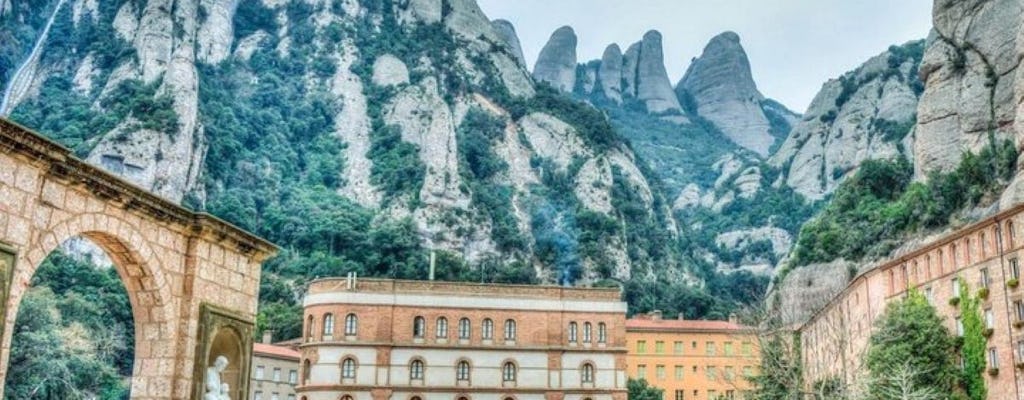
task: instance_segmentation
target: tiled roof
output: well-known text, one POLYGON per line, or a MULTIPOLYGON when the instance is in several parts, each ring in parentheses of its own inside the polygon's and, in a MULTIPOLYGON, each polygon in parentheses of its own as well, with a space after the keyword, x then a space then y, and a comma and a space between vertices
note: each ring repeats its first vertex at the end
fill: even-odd
POLYGON ((647 319, 634 318, 626 320, 626 330, 660 330, 683 331, 736 331, 746 329, 743 326, 727 321, 695 320, 647 319))
POLYGON ((254 343, 253 348, 253 355, 268 356, 280 358, 293 359, 297 361, 300 357, 300 353, 292 348, 262 343, 254 343))

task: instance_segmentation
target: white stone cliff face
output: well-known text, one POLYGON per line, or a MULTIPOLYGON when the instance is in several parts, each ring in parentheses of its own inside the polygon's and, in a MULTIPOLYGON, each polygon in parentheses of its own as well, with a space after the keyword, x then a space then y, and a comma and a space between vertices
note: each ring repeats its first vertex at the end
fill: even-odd
POLYGON ((861 162, 868 159, 889 159, 911 154, 915 134, 906 134, 904 142, 887 136, 893 134, 882 129, 883 124, 899 124, 905 129, 910 128, 917 109, 917 95, 912 87, 915 60, 907 59, 893 72, 888 64, 892 53, 887 50, 841 78, 854 83, 854 91, 844 93, 842 80, 834 79, 825 83, 800 121, 794 126, 790 134, 770 160, 771 165, 784 168, 785 183, 808 199, 819 200, 832 193, 846 179, 854 174, 861 162), (841 95, 849 98, 839 106, 837 100, 841 95))
POLYGON ((563 26, 554 32, 539 54, 533 70, 533 78, 539 82, 545 82, 550 84, 555 88, 564 92, 572 92, 576 81, 576 70, 577 56, 576 52, 577 38, 572 28, 567 26, 563 26))
POLYGON ((676 92, 684 92, 694 99, 697 113, 711 122, 717 127, 733 142, 763 157, 767 157, 775 139, 770 132, 770 125, 760 106, 765 97, 757 90, 750 72, 750 65, 745 52, 740 44, 739 36, 732 32, 726 32, 714 37, 705 48, 701 56, 693 61, 683 78, 676 86, 676 92))

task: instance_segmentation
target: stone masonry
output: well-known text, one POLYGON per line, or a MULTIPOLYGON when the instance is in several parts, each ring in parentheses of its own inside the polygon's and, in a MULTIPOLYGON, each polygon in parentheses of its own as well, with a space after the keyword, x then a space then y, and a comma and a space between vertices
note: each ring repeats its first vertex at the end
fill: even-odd
POLYGON ((0 119, 0 243, 15 249, 17 256, 2 317, 2 350, 0 354, 0 392, 7 372, 14 324, 20 300, 38 266, 58 245, 72 237, 81 236, 93 241, 110 255, 129 295, 135 326, 135 358, 131 389, 132 399, 187 399, 193 390, 196 353, 198 338, 200 307, 205 304, 226 310, 252 322, 255 317, 261 262, 276 252, 276 246, 210 215, 193 212, 143 190, 72 156, 69 150, 9 121, 0 119))

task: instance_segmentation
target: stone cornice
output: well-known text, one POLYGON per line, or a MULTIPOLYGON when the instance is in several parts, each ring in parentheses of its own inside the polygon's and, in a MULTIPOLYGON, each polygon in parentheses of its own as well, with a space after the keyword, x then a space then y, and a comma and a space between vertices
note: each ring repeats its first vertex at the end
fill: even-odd
POLYGON ((154 194, 106 171, 75 157, 70 150, 43 136, 7 119, 0 118, 0 150, 10 155, 31 160, 46 166, 47 177, 84 190, 107 202, 128 210, 136 209, 157 221, 181 226, 195 235, 219 242, 228 242, 242 254, 251 255, 258 263, 274 254, 280 249, 272 243, 207 213, 195 212, 154 194))

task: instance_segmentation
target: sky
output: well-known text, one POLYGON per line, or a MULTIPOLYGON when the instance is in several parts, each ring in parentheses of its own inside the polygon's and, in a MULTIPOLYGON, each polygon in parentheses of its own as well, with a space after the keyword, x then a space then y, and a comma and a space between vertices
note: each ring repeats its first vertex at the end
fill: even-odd
POLYGON ((578 38, 578 63, 600 58, 607 44, 618 43, 623 50, 649 30, 656 29, 662 33, 666 67, 673 85, 681 78, 692 59, 699 56, 707 41, 719 33, 729 30, 738 33, 750 60, 754 79, 762 93, 781 102, 796 112, 804 112, 823 83, 855 68, 871 57, 885 51, 890 45, 925 38, 931 26, 932 0, 477 0, 488 18, 510 20, 516 28, 528 65, 531 69, 539 52, 554 30, 563 25, 573 26, 578 38))

